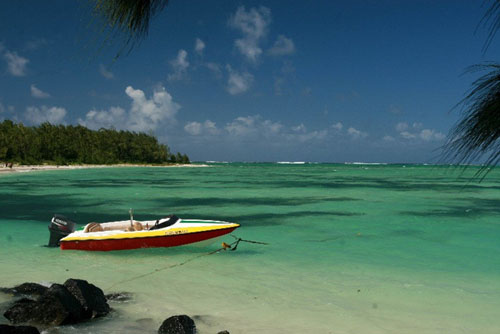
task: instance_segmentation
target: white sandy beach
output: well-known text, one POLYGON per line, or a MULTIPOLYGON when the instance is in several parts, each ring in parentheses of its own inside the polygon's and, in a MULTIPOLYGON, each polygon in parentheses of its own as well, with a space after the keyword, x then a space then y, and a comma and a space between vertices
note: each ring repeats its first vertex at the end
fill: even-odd
POLYGON ((200 164, 181 164, 163 165, 141 164, 123 164, 101 165, 36 165, 15 165, 10 168, 3 164, 0 168, 0 174, 5 173, 27 172, 36 171, 54 170, 77 169, 99 168, 122 167, 163 167, 167 168, 178 167, 188 167, 192 168, 203 167, 209 167, 208 165, 200 164))

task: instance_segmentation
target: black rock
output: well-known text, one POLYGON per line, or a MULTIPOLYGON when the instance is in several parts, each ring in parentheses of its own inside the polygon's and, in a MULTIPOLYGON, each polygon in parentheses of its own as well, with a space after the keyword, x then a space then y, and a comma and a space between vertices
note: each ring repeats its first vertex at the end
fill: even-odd
POLYGON ((42 303, 46 303, 50 301, 54 298, 58 300, 62 305, 67 312, 68 316, 63 323, 76 323, 90 318, 83 306, 77 298, 63 285, 57 284, 53 284, 47 291, 39 300, 42 303))
POLYGON ((224 330, 217 333, 218 334, 231 334, 226 330, 224 330))
POLYGON ((0 324, 0 334, 40 334, 39 330, 37 328, 30 326, 12 326, 8 325, 0 324))
POLYGON ((80 303, 68 290, 65 286, 58 284, 54 284, 37 300, 24 298, 15 302, 3 315, 13 324, 26 323, 57 326, 64 324, 76 323, 87 319, 84 308, 80 303))
POLYGON ((158 330, 158 334, 196 334, 196 327, 194 322, 189 316, 185 315, 176 315, 178 316, 173 316, 165 320, 162 324, 158 330))
POLYGON ((110 309, 105 296, 102 290, 94 285, 87 282, 88 281, 77 279, 69 279, 63 284, 67 289, 80 303, 84 310, 85 315, 84 317, 88 319, 107 315, 109 313, 110 309))
POLYGON ((36 296, 40 296, 44 294, 48 289, 48 287, 35 283, 24 283, 20 285, 13 288, 18 293, 25 295, 36 296))
POLYGON ((1 288, 0 291, 11 294, 18 295, 36 296, 40 296, 44 294, 48 289, 48 288, 42 285, 35 283, 24 283, 22 284, 17 286, 13 288, 1 288))
POLYGON ((13 306, 9 307, 4 314, 4 317, 8 319, 12 323, 16 324, 17 323, 22 323, 29 322, 31 319, 33 314, 36 313, 36 308, 38 307, 38 303, 32 299, 24 298, 15 302, 13 306))

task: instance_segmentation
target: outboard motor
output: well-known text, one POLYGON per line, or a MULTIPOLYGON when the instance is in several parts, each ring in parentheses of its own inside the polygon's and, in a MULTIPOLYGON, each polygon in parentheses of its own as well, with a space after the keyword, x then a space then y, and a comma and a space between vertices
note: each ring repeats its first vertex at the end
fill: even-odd
POLYGON ((55 214, 51 221, 51 223, 48 228, 50 232, 50 237, 48 245, 50 247, 58 247, 60 244, 60 240, 64 237, 75 231, 75 227, 76 223, 67 218, 63 215, 55 214))

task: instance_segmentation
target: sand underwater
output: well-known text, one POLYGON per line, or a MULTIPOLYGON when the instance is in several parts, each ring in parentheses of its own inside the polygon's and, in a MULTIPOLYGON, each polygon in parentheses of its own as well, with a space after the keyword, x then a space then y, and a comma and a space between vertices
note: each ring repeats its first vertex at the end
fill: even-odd
MULTIPOLYGON (((163 320, 171 315, 186 314, 194 318, 200 334, 227 330, 231 333, 355 333, 360 334, 395 333, 500 333, 500 169, 492 170, 482 183, 468 182, 477 169, 471 167, 462 174, 446 167, 409 165, 277 164, 236 164, 214 164, 208 168, 108 168, 0 174, 0 286, 9 287, 28 281, 42 283, 63 282, 68 278, 82 278, 100 287, 107 293, 124 291, 132 294, 132 300, 110 304, 115 310, 108 316, 92 322, 53 329, 47 333, 155 333, 163 320), (43 247, 48 241, 48 224, 54 212, 76 219, 80 227, 87 222, 126 219, 132 206, 136 219, 153 219, 173 213, 181 217, 235 221, 243 225, 234 234, 241 238, 266 242, 270 245, 241 244, 235 252, 226 251, 207 256, 201 256, 220 247, 218 243, 204 248, 148 249, 113 252, 82 252, 43 247)), ((0 311, 4 311, 10 297, 0 292, 0 311)), ((8 323, 2 316, 0 323, 8 323)))

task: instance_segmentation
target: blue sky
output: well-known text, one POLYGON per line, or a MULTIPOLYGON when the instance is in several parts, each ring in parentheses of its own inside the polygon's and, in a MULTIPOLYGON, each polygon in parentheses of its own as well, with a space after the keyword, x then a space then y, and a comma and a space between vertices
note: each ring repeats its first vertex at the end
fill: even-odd
POLYGON ((81 124, 94 129, 108 127, 153 133, 174 151, 186 153, 194 160, 240 161, 399 162, 435 162, 448 131, 458 119, 459 112, 450 110, 464 96, 475 76, 463 74, 467 66, 496 59, 500 49, 494 41, 485 54, 482 49, 487 33, 486 29, 476 29, 486 9, 481 1, 458 0, 286 1, 171 1, 164 11, 153 19, 148 37, 129 53, 113 61, 120 44, 102 45, 97 22, 92 17, 87 1, 61 1, 47 3, 40 1, 11 1, 0 4, 0 119, 11 119, 31 126, 46 121, 56 124, 81 124))

